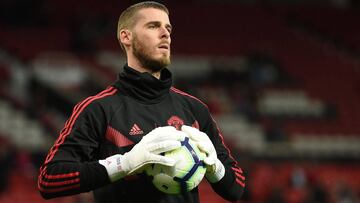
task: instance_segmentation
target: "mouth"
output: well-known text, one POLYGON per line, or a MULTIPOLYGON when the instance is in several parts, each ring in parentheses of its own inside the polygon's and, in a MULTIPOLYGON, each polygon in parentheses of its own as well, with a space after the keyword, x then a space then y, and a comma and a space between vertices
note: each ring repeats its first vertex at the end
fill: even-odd
POLYGON ((161 44, 161 45, 157 47, 160 49, 169 50, 170 46, 167 44, 161 44))

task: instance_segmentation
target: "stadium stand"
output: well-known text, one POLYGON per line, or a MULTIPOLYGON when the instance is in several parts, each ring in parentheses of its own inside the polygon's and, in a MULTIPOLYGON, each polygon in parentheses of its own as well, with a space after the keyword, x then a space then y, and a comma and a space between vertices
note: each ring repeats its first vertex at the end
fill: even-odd
MULTIPOLYGON (((175 26, 173 37, 173 69, 177 86, 201 98, 207 103, 219 123, 228 142, 235 150, 235 156, 241 160, 248 177, 247 190, 242 202, 338 202, 347 198, 354 202, 359 199, 360 189, 360 124, 360 47, 358 23, 359 19, 358 9, 329 7, 250 4, 231 2, 196 1, 185 4, 169 3, 172 22, 175 26)), ((9 142, 14 149, 13 162, 15 170, 11 170, 6 189, 0 192, 0 203, 43 202, 36 190, 36 171, 42 157, 55 138, 75 103, 111 83, 124 62, 124 58, 115 38, 117 14, 130 2, 109 1, 100 3, 96 0, 64 1, 57 0, 34 3, 33 8, 37 12, 32 20, 25 11, 18 16, 13 14, 26 3, 17 0, 7 4, 1 2, 0 41, 0 136, 2 149, 9 142)), ((206 182, 200 185, 202 201, 212 203, 224 201, 214 194, 206 182)), ((49 201, 54 203, 92 202, 91 193, 49 201)))

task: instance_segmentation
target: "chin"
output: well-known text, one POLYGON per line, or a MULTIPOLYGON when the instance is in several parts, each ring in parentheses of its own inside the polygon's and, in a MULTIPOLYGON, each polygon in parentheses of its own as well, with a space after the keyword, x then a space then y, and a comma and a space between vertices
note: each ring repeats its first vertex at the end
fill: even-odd
POLYGON ((142 63, 153 72, 158 72, 162 70, 162 69, 167 67, 171 63, 170 58, 171 57, 162 57, 158 58, 154 58, 151 60, 147 60, 142 63))
POLYGON ((156 61, 160 64, 164 64, 166 66, 170 64, 171 62, 170 56, 168 55, 163 55, 157 58, 154 58, 154 61, 156 61))

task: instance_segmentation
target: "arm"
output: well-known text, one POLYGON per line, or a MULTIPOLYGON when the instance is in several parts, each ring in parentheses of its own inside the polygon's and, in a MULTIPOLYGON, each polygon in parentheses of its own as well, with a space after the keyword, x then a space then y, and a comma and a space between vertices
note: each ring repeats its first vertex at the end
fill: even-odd
POLYGON ((224 198, 231 201, 239 200, 244 190, 245 184, 245 177, 241 168, 239 167, 237 162, 234 157, 232 157, 230 149, 225 145, 224 139, 217 125, 211 116, 211 121, 209 121, 208 126, 205 126, 204 130, 211 140, 215 148, 217 155, 218 160, 222 163, 225 169, 225 173, 223 178, 218 181, 210 181, 213 189, 224 198))
POLYGON ((105 131, 105 116, 99 104, 90 104, 84 101, 76 105, 71 116, 66 123, 54 145, 50 150, 43 165, 41 166, 38 181, 38 188, 42 196, 46 199, 62 196, 76 194, 89 191, 107 184, 110 182, 105 168, 99 164, 94 153, 98 149, 100 137, 105 131))
POLYGON ((229 149, 225 145, 223 138, 215 122, 209 114, 207 115, 209 116, 201 118, 209 118, 200 125, 202 132, 198 129, 187 126, 182 126, 182 131, 186 132, 192 140, 196 142, 200 150, 206 152, 207 157, 204 161, 207 166, 206 178, 210 182, 213 189, 221 196, 226 199, 230 201, 237 201, 241 196, 243 192, 245 185, 245 178, 242 171, 240 167, 237 166, 237 162, 232 156, 229 149))

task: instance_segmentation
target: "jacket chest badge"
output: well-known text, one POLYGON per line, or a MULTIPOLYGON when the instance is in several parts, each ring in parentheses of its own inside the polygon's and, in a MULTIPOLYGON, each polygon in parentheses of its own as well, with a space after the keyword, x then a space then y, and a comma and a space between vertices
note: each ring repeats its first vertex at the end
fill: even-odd
POLYGON ((181 130, 182 125, 184 125, 184 121, 180 118, 177 116, 172 116, 168 119, 167 123, 169 126, 173 126, 174 127, 178 130, 181 130))

